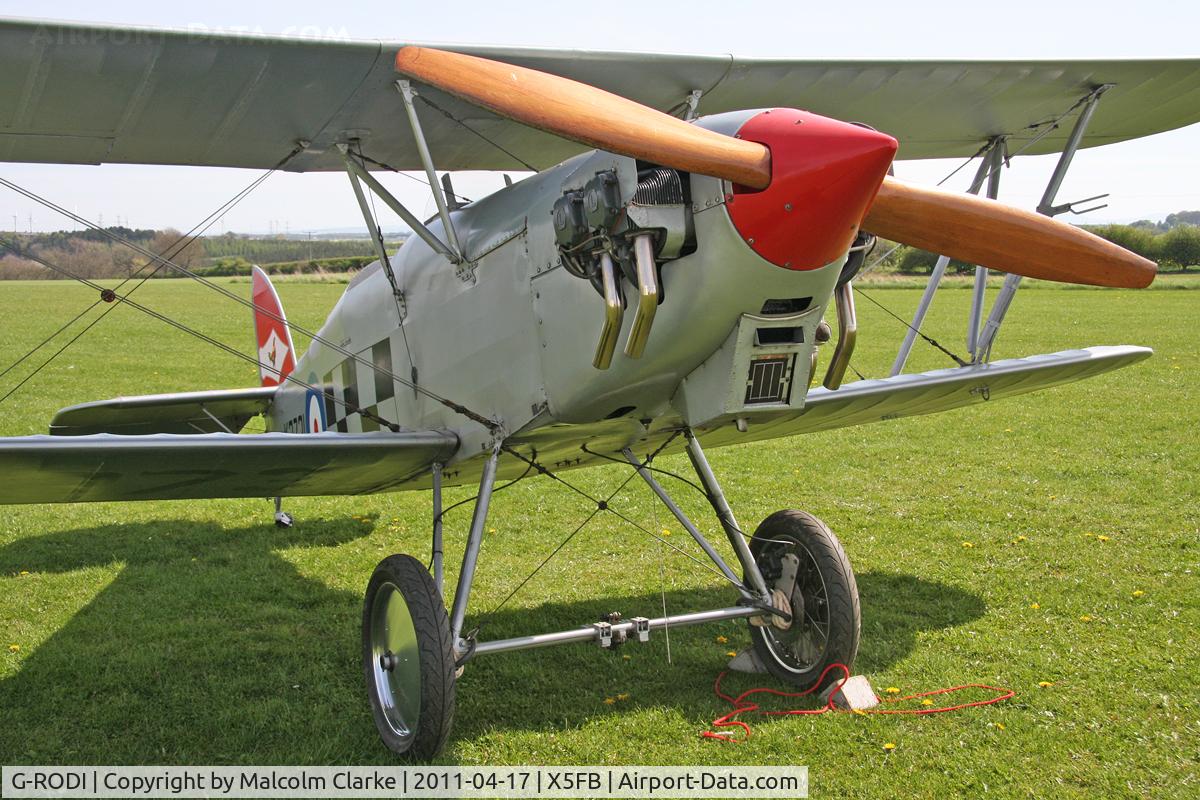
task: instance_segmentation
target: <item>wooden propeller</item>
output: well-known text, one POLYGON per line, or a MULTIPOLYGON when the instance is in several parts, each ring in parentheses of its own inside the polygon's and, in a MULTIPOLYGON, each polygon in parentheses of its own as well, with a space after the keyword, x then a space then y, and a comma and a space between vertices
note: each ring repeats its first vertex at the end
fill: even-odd
POLYGON ((914 185, 886 178, 862 227, 881 237, 996 270, 1044 280, 1123 288, 1144 288, 1154 280, 1157 264, 1083 229, 1057 221, 1037 213, 1008 206, 991 200, 914 185))
MULTIPOLYGON (((396 71, 524 124, 594 147, 685 171, 718 177, 754 189, 765 189, 771 181, 771 156, 767 146, 706 130, 628 99, 570 79, 493 60, 417 46, 404 46, 395 57, 396 71)), ((1155 277, 1156 264, 1074 226, 993 201, 909 184, 886 178, 862 226, 881 237, 1001 271, 1046 280, 1126 288, 1146 287, 1155 277)))

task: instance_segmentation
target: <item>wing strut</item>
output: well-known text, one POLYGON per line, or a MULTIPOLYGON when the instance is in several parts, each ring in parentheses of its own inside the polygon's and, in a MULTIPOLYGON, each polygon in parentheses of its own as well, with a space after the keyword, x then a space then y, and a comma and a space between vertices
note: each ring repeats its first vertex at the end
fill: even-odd
MULTIPOLYGON (((940 255, 933 269, 921 299, 889 374, 892 378, 902 372, 938 288, 950 261, 948 256, 940 255)), ((989 141, 981 155, 981 161, 967 192, 973 195, 978 194, 985 180, 988 180, 988 198, 997 199, 1000 171, 1005 151, 1006 136, 998 136, 989 141)), ((968 329, 977 329, 983 301, 977 267, 977 277, 971 314, 975 322, 968 329)), ((973 349, 972 336, 968 334, 968 349, 973 349)), ((984 270, 984 282, 987 275, 984 270)))
POLYGON ((464 255, 451 219, 445 196, 435 170, 432 159, 413 100, 416 95, 408 80, 397 80, 396 85, 404 104, 421 160, 425 170, 450 248, 457 257, 453 263, 460 263, 463 259, 464 255))
MULTIPOLYGON (((980 330, 988 269, 977 266, 967 336, 968 349, 975 364, 987 362, 996 337, 1021 281, 1021 275, 1008 274, 986 322, 980 330)), ((1055 206, 1054 200, 1085 134, 1101 95, 1113 85, 1105 84, 1097 87, 1077 102, 1082 108, 1037 209, 1038 213, 1051 218, 1073 208, 1070 204, 1055 206)), ((946 256, 940 256, 931 274, 925 290, 890 372, 890 376, 900 375, 903 369, 950 259, 946 256)), ((967 193, 978 194, 986 178, 988 199, 995 199, 998 194, 1001 165, 1007 161, 1007 136, 999 136, 992 139, 980 154, 983 159, 967 193)))
MULTIPOLYGON (((1052 218, 1070 207, 1054 207, 1054 201, 1073 159, 1081 143, 1101 97, 1113 84, 1105 84, 1094 89, 1088 96, 1048 183, 1042 199, 1037 208, 1038 213, 1052 218)), ((974 363, 986 363, 990 357, 991 350, 997 335, 1021 281, 1021 275, 1008 274, 999 294, 995 300, 988 318, 979 337, 973 356, 974 363)))
MULTIPOLYGON (((338 145, 365 221, 374 239, 378 240, 378 228, 368 206, 360 184, 360 180, 394 212, 424 241, 433 249, 453 263, 457 263, 461 260, 442 241, 396 198, 361 164, 351 155, 349 143, 338 145)), ((386 263, 386 256, 381 243, 377 241, 377 254, 382 262, 386 263)))

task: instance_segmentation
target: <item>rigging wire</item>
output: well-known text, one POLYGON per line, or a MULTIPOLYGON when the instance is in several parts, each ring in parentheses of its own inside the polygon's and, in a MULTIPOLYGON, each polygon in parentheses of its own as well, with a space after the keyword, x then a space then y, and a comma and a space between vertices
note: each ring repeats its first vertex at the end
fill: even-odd
MULTIPOLYGON (((541 474, 545 475, 596 505, 598 511, 607 511, 626 523, 687 558, 731 584, 741 591, 746 589, 744 585, 731 579, 714 566, 701 560, 692 554, 661 537, 627 515, 615 509, 605 500, 598 499, 579 487, 575 486, 547 468, 536 460, 536 455, 531 459, 507 444, 502 444, 502 450, 530 465, 541 474)), ((663 444, 647 457, 647 464, 651 461, 669 445, 679 434, 676 430, 663 444)))
POLYGON ((863 297, 911 330, 929 344, 945 354, 957 363, 961 367, 969 366, 969 362, 963 359, 931 337, 912 325, 909 321, 905 320, 868 294, 859 287, 854 285, 854 290, 863 297))
POLYGON ((464 406, 397 375, 389 369, 380 366, 309 330, 294 323, 289 323, 283 317, 244 298, 197 273, 93 223, 86 219, 0 176, 0 186, 5 186, 63 215, 100 233, 113 241, 124 245, 179 273, 260 314, 288 326, 293 330, 343 355, 347 358, 420 393, 459 414, 483 426, 494 434, 502 428, 499 424, 464 406))
MULTIPOLYGON (((119 295, 87 279, 37 256, 29 255, 30 259, 43 266, 75 280, 86 286, 112 298, 111 303, 119 301, 131 307, 252 364, 259 365, 258 358, 244 353, 231 346, 129 298, 129 294, 119 295)), ((341 405, 351 413, 357 413, 386 427, 395 432, 399 432, 399 426, 367 410, 292 376, 288 375, 284 379, 305 389, 320 393, 332 401, 341 405)), ((58 351, 60 352, 85 333, 100 320, 102 316, 94 320, 58 351)), ((31 374, 0 398, 1 403, 30 379, 31 374)), ((0 246, 9 246, 9 241, 0 236, 0 246)))
POLYGON ((414 93, 417 98, 452 121, 521 164, 527 169, 533 172, 538 172, 537 168, 470 126, 420 93, 414 93))
MULTIPOLYGON (((360 142, 357 154, 363 161, 369 162, 379 167, 417 182, 427 188, 433 189, 428 181, 412 174, 409 172, 401 170, 387 163, 373 158, 362 152, 360 142)), ((457 199, 469 204, 475 201, 455 191, 454 195, 457 199)))
MULTIPOLYGON (((286 164, 301 149, 297 148, 275 166, 261 175, 194 226, 186 233, 181 235, 163 249, 161 255, 174 259, 220 219, 237 205, 272 174, 286 164)), ((96 307, 103 299, 98 299, 44 340, 0 372, 0 378, 22 363, 96 307)), ((94 321, 33 371, 22 384, 50 363, 89 329, 95 325, 94 321)), ((151 261, 141 267, 134 273, 121 280, 113 290, 118 290, 130 281, 136 278, 150 265, 151 261)), ((146 281, 161 270, 161 263, 136 284, 129 294, 142 286, 146 281)), ((10 245, 5 247, 19 257, 27 257, 19 247, 10 245)), ((109 308, 100 315, 100 320, 113 309, 109 308)))

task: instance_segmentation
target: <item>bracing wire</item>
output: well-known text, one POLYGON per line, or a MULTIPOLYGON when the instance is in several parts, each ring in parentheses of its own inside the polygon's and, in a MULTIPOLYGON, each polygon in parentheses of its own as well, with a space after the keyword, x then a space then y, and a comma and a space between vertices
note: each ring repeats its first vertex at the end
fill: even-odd
MULTIPOLYGON (((174 259, 220 219, 237 205, 272 174, 287 163, 300 149, 296 149, 271 169, 262 174, 185 233, 165 247, 160 255, 174 259)), ((0 372, 0 378, 18 366, 93 310, 102 301, 98 299, 84 309, 71 320, 0 372)), ((20 383, 25 383, 44 368, 113 309, 109 308, 83 330, 36 368, 33 373, 20 383)), ((130 281, 140 276, 142 272, 150 266, 151 261, 120 281, 113 291, 118 290, 130 281)), ((149 274, 142 277, 129 294, 139 288, 150 278, 159 272, 162 265, 158 264, 149 274)), ((19 257, 27 257, 19 247, 10 243, 6 248, 19 257)))
POLYGON ((294 323, 288 323, 283 317, 244 298, 197 273, 93 223, 86 219, 4 178, 0 178, 0 184, 73 220, 100 233, 113 241, 126 246, 158 263, 192 279, 241 305, 248 307, 257 313, 289 326, 293 330, 367 368, 384 375, 494 432, 500 429, 499 424, 483 416, 428 389, 399 376, 390 370, 346 349, 338 344, 294 323))
MULTIPOLYGON (((231 346, 129 298, 129 293, 118 295, 91 281, 35 255, 26 256, 45 267, 94 289, 111 298, 114 303, 118 301, 237 357, 257 366, 259 363, 257 358, 244 353, 231 346)), ((396 432, 400 431, 398 425, 341 398, 324 393, 332 401, 343 406, 349 413, 357 413, 382 425, 396 432)), ((295 384, 307 390, 322 392, 322 390, 289 374, 284 380, 295 384)), ((36 373, 36 371, 0 397, 1 403, 16 391, 36 373)), ((99 321, 103 317, 98 317, 58 351, 60 352, 99 321)), ((0 246, 9 246, 9 241, 0 236, 0 246)))

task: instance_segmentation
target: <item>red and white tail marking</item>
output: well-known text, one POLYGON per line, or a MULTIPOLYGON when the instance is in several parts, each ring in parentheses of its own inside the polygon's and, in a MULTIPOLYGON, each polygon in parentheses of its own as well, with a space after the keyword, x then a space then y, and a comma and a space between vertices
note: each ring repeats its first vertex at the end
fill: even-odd
POLYGON ((295 350, 279 297, 266 274, 255 265, 252 270, 252 295, 254 306, 254 320, 261 382, 263 386, 275 386, 280 384, 296 367, 295 350))

